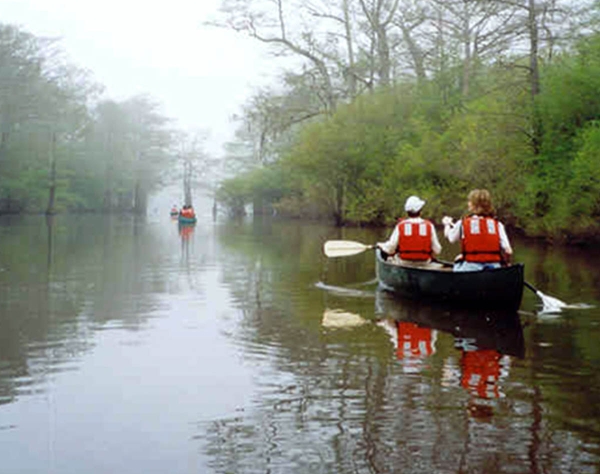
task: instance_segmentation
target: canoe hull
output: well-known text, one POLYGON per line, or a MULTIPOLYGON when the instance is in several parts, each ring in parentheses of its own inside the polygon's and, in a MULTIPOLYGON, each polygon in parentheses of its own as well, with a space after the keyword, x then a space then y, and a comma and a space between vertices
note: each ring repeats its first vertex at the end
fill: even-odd
POLYGON ((377 276, 381 286, 385 289, 401 296, 413 299, 450 304, 458 306, 497 309, 517 310, 521 304, 524 282, 524 268, 522 264, 516 264, 512 266, 475 272, 455 272, 444 270, 434 270, 422 268, 409 268, 385 262, 377 250, 376 255, 377 276))
POLYGON ((187 217, 179 216, 179 219, 178 217, 179 224, 195 224, 197 220, 197 218, 195 217, 187 217))
POLYGON ((513 310, 497 309, 450 308, 446 305, 437 304, 399 297, 392 293, 385 291, 376 291, 376 313, 386 319, 397 323, 408 322, 416 324, 421 327, 439 330, 452 335, 459 340, 468 339, 469 346, 475 346, 479 349, 493 349, 503 354, 524 358, 525 348, 523 330, 518 312, 513 310))

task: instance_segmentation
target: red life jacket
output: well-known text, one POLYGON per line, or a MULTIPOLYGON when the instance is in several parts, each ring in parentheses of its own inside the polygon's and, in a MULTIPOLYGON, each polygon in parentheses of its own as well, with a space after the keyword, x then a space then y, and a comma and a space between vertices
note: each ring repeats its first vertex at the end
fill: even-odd
POLYGON ((398 224, 399 237, 398 242, 398 252, 401 259, 406 260, 421 261, 430 259, 432 255, 431 234, 431 222, 425 219, 421 223, 411 222, 407 220, 400 220, 398 224))
POLYGON ((500 395, 499 381, 501 373, 501 369, 500 360, 501 356, 499 352, 491 350, 464 351, 461 360, 462 372, 461 385, 472 394, 482 398, 498 398, 500 395))
POLYGON ((397 328, 398 343, 396 355, 398 359, 411 358, 424 358, 430 356, 435 352, 434 341, 432 335, 432 331, 430 328, 422 327, 416 324, 408 322, 399 322, 397 328))
POLYGON ((462 253, 466 261, 471 262, 489 263, 502 261, 499 230, 499 225, 497 220, 491 217, 468 216, 462 219, 463 234, 462 241, 462 253))

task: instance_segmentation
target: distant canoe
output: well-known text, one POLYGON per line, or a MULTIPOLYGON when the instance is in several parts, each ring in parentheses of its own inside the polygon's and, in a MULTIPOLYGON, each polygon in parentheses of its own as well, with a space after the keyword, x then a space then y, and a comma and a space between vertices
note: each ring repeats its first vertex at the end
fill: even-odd
POLYGON ((521 304, 524 282, 524 266, 520 264, 494 269, 472 272, 453 272, 451 267, 435 269, 403 266, 385 262, 377 250, 376 255, 376 267, 378 280, 383 288, 404 297, 432 302, 480 308, 517 310, 521 304))
POLYGON ((178 220, 180 224, 194 224, 197 222, 197 218, 195 217, 187 217, 179 215, 178 220))

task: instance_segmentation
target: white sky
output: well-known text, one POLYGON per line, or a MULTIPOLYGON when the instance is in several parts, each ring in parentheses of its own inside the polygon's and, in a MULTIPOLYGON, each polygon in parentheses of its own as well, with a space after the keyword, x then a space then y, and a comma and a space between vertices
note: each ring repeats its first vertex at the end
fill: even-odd
POLYGON ((117 100, 125 99, 139 93, 147 93, 163 104, 163 114, 176 120, 181 129, 208 129, 210 136, 206 147, 208 152, 217 155, 221 153, 221 145, 232 137, 234 126, 229 120, 255 88, 270 81, 274 73, 266 55, 261 53, 260 44, 232 31, 202 26, 202 22, 211 18, 219 5, 219 0, 0 0, 0 22, 18 25, 24 30, 38 36, 60 37, 62 48, 74 64, 91 71, 95 80, 106 87, 105 97, 117 100))

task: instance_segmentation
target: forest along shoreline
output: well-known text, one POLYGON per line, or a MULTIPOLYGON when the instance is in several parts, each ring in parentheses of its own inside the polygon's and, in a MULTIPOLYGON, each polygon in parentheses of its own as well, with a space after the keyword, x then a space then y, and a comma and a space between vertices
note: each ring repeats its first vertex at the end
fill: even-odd
POLYGON ((54 60, 60 41, 37 37, 16 26, 0 24, 0 54, 7 59, 0 77, 0 134, 0 214, 19 213, 132 212, 145 215, 150 194, 176 182, 211 195, 231 215, 244 215, 251 206, 254 213, 331 222, 338 226, 391 226, 401 214, 406 197, 416 194, 427 201, 427 218, 439 223, 443 215, 460 216, 466 212, 466 195, 470 189, 489 189, 499 218, 510 229, 531 238, 582 245, 598 243, 600 232, 600 101, 591 100, 600 88, 600 4, 591 0, 552 0, 552 17, 545 15, 546 0, 514 3, 490 0, 459 14, 451 4, 437 1, 435 15, 424 5, 412 12, 419 20, 414 28, 406 28, 403 1, 385 5, 387 22, 365 17, 367 10, 343 11, 343 5, 329 6, 337 11, 319 12, 301 4, 294 12, 276 9, 230 9, 224 3, 212 25, 231 26, 274 51, 273 66, 286 69, 273 88, 256 90, 236 114, 235 132, 222 157, 209 156, 203 149, 204 138, 173 131, 157 100, 139 95, 119 102, 101 96, 101 88, 84 69, 66 64, 58 66, 54 60), (331 42, 330 37, 344 37, 347 41, 331 42), (405 38, 391 47, 390 38, 405 38), (297 61, 282 60, 289 52, 297 61), (567 23, 570 35, 562 34, 567 23))
MULTIPOLYGON (((438 223, 444 215, 459 216, 466 212, 466 194, 472 189, 488 189, 492 194, 499 219, 515 232, 550 241, 582 244, 598 240, 600 225, 600 102, 587 99, 596 96, 600 85, 600 35, 588 26, 598 26, 600 5, 584 0, 576 6, 567 0, 554 2, 552 19, 543 13, 547 1, 537 0, 524 4, 494 1, 473 4, 469 11, 456 11, 452 5, 437 1, 435 16, 423 9, 410 12, 421 20, 417 26, 406 24, 405 8, 411 8, 400 1, 388 5, 384 16, 392 21, 371 23, 366 32, 353 22, 369 24, 358 11, 346 16, 341 6, 332 6, 346 22, 330 22, 331 12, 319 20, 309 8, 300 7, 293 15, 312 19, 306 23, 312 31, 294 31, 291 19, 275 9, 257 17, 257 22, 239 31, 270 48, 288 51, 306 68, 288 71, 278 91, 257 93, 247 105, 243 119, 249 141, 257 149, 253 163, 246 163, 235 176, 220 183, 218 199, 235 214, 243 214, 248 205, 261 212, 293 217, 331 219, 338 225, 391 225, 402 214, 405 198, 415 194, 427 201, 427 217, 438 223), (315 42, 316 31, 348 39, 335 45, 315 42), (374 43, 367 62, 359 61, 361 40, 372 38, 374 43), (440 44, 426 31, 437 31, 445 44, 440 44), (397 36, 406 39, 390 48, 389 39, 397 36), (278 25, 287 35, 281 39, 271 25, 278 25), (559 34, 568 23, 574 35, 559 34)), ((221 24, 242 25, 239 11, 223 8, 221 24)))

